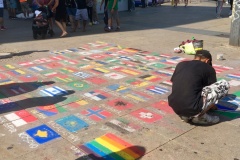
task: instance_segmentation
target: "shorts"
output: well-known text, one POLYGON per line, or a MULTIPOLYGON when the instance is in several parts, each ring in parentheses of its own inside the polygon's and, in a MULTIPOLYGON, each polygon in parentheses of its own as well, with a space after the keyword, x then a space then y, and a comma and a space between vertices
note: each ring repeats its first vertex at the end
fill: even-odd
POLYGON ((113 14, 110 9, 108 9, 108 13, 109 17, 107 18, 111 18, 112 20, 112 18, 117 19, 118 17, 118 10, 114 10, 113 14))
POLYGON ((20 3, 21 7, 21 8, 23 12, 28 12, 26 11, 31 12, 32 11, 31 8, 30 8, 28 3, 26 2, 22 2, 20 3))
POLYGON ((5 8, 0 8, 0 17, 3 17, 4 9, 5 8))
POLYGON ((17 3, 16 0, 9 0, 10 4, 9 8, 14 9, 18 8, 17 7, 17 3))
POLYGON ((78 9, 74 8, 67 8, 67 14, 70 16, 75 16, 76 14, 76 10, 78 9))
POLYGON ((75 20, 88 20, 88 14, 87 9, 77 9, 76 12, 75 20))
POLYGON ((204 87, 202 91, 201 95, 203 98, 203 105, 201 113, 200 113, 193 117, 196 117, 202 113, 203 113, 207 110, 208 110, 211 105, 214 104, 218 103, 218 99, 219 100, 228 94, 229 89, 230 87, 229 83, 225 80, 222 80, 218 81, 209 86, 204 87))

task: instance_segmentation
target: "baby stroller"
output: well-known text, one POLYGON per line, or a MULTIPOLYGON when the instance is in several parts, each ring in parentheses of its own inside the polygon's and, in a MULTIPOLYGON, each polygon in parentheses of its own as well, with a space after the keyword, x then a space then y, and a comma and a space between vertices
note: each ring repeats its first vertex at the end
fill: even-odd
POLYGON ((32 26, 33 36, 34 39, 37 39, 39 35, 42 39, 46 39, 45 38, 48 32, 52 38, 53 34, 53 32, 49 32, 49 25, 47 17, 47 14, 45 10, 44 9, 38 10, 36 10, 35 13, 33 20, 32 26))

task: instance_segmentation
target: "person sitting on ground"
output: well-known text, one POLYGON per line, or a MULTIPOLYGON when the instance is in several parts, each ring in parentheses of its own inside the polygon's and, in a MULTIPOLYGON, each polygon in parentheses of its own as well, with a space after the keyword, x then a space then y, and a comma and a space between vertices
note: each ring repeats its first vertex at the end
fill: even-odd
POLYGON ((171 79, 172 83, 172 93, 168 96, 169 106, 171 106, 176 114, 180 116, 180 118, 186 122, 192 121, 192 123, 201 124, 214 124, 219 122, 219 116, 212 116, 206 113, 208 111, 211 109, 216 109, 215 103, 227 94, 229 89, 229 83, 225 80, 221 80, 217 82, 216 76, 216 72, 212 66, 212 57, 209 51, 205 50, 197 51, 194 60, 190 61, 184 61, 179 63, 176 67, 171 79))

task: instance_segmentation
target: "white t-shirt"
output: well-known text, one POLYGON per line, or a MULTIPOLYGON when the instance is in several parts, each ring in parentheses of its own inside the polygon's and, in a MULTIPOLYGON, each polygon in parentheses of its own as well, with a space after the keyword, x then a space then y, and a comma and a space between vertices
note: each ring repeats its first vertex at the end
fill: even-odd
POLYGON ((3 0, 0 0, 0 8, 4 8, 3 0))

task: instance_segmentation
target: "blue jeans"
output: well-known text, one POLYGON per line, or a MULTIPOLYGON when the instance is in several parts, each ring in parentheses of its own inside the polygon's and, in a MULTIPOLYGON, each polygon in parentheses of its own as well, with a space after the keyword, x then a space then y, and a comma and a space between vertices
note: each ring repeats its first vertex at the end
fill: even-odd
POLYGON ((216 4, 217 2, 216 12, 217 16, 220 16, 223 6, 223 3, 225 2, 221 1, 217 1, 216 4))

